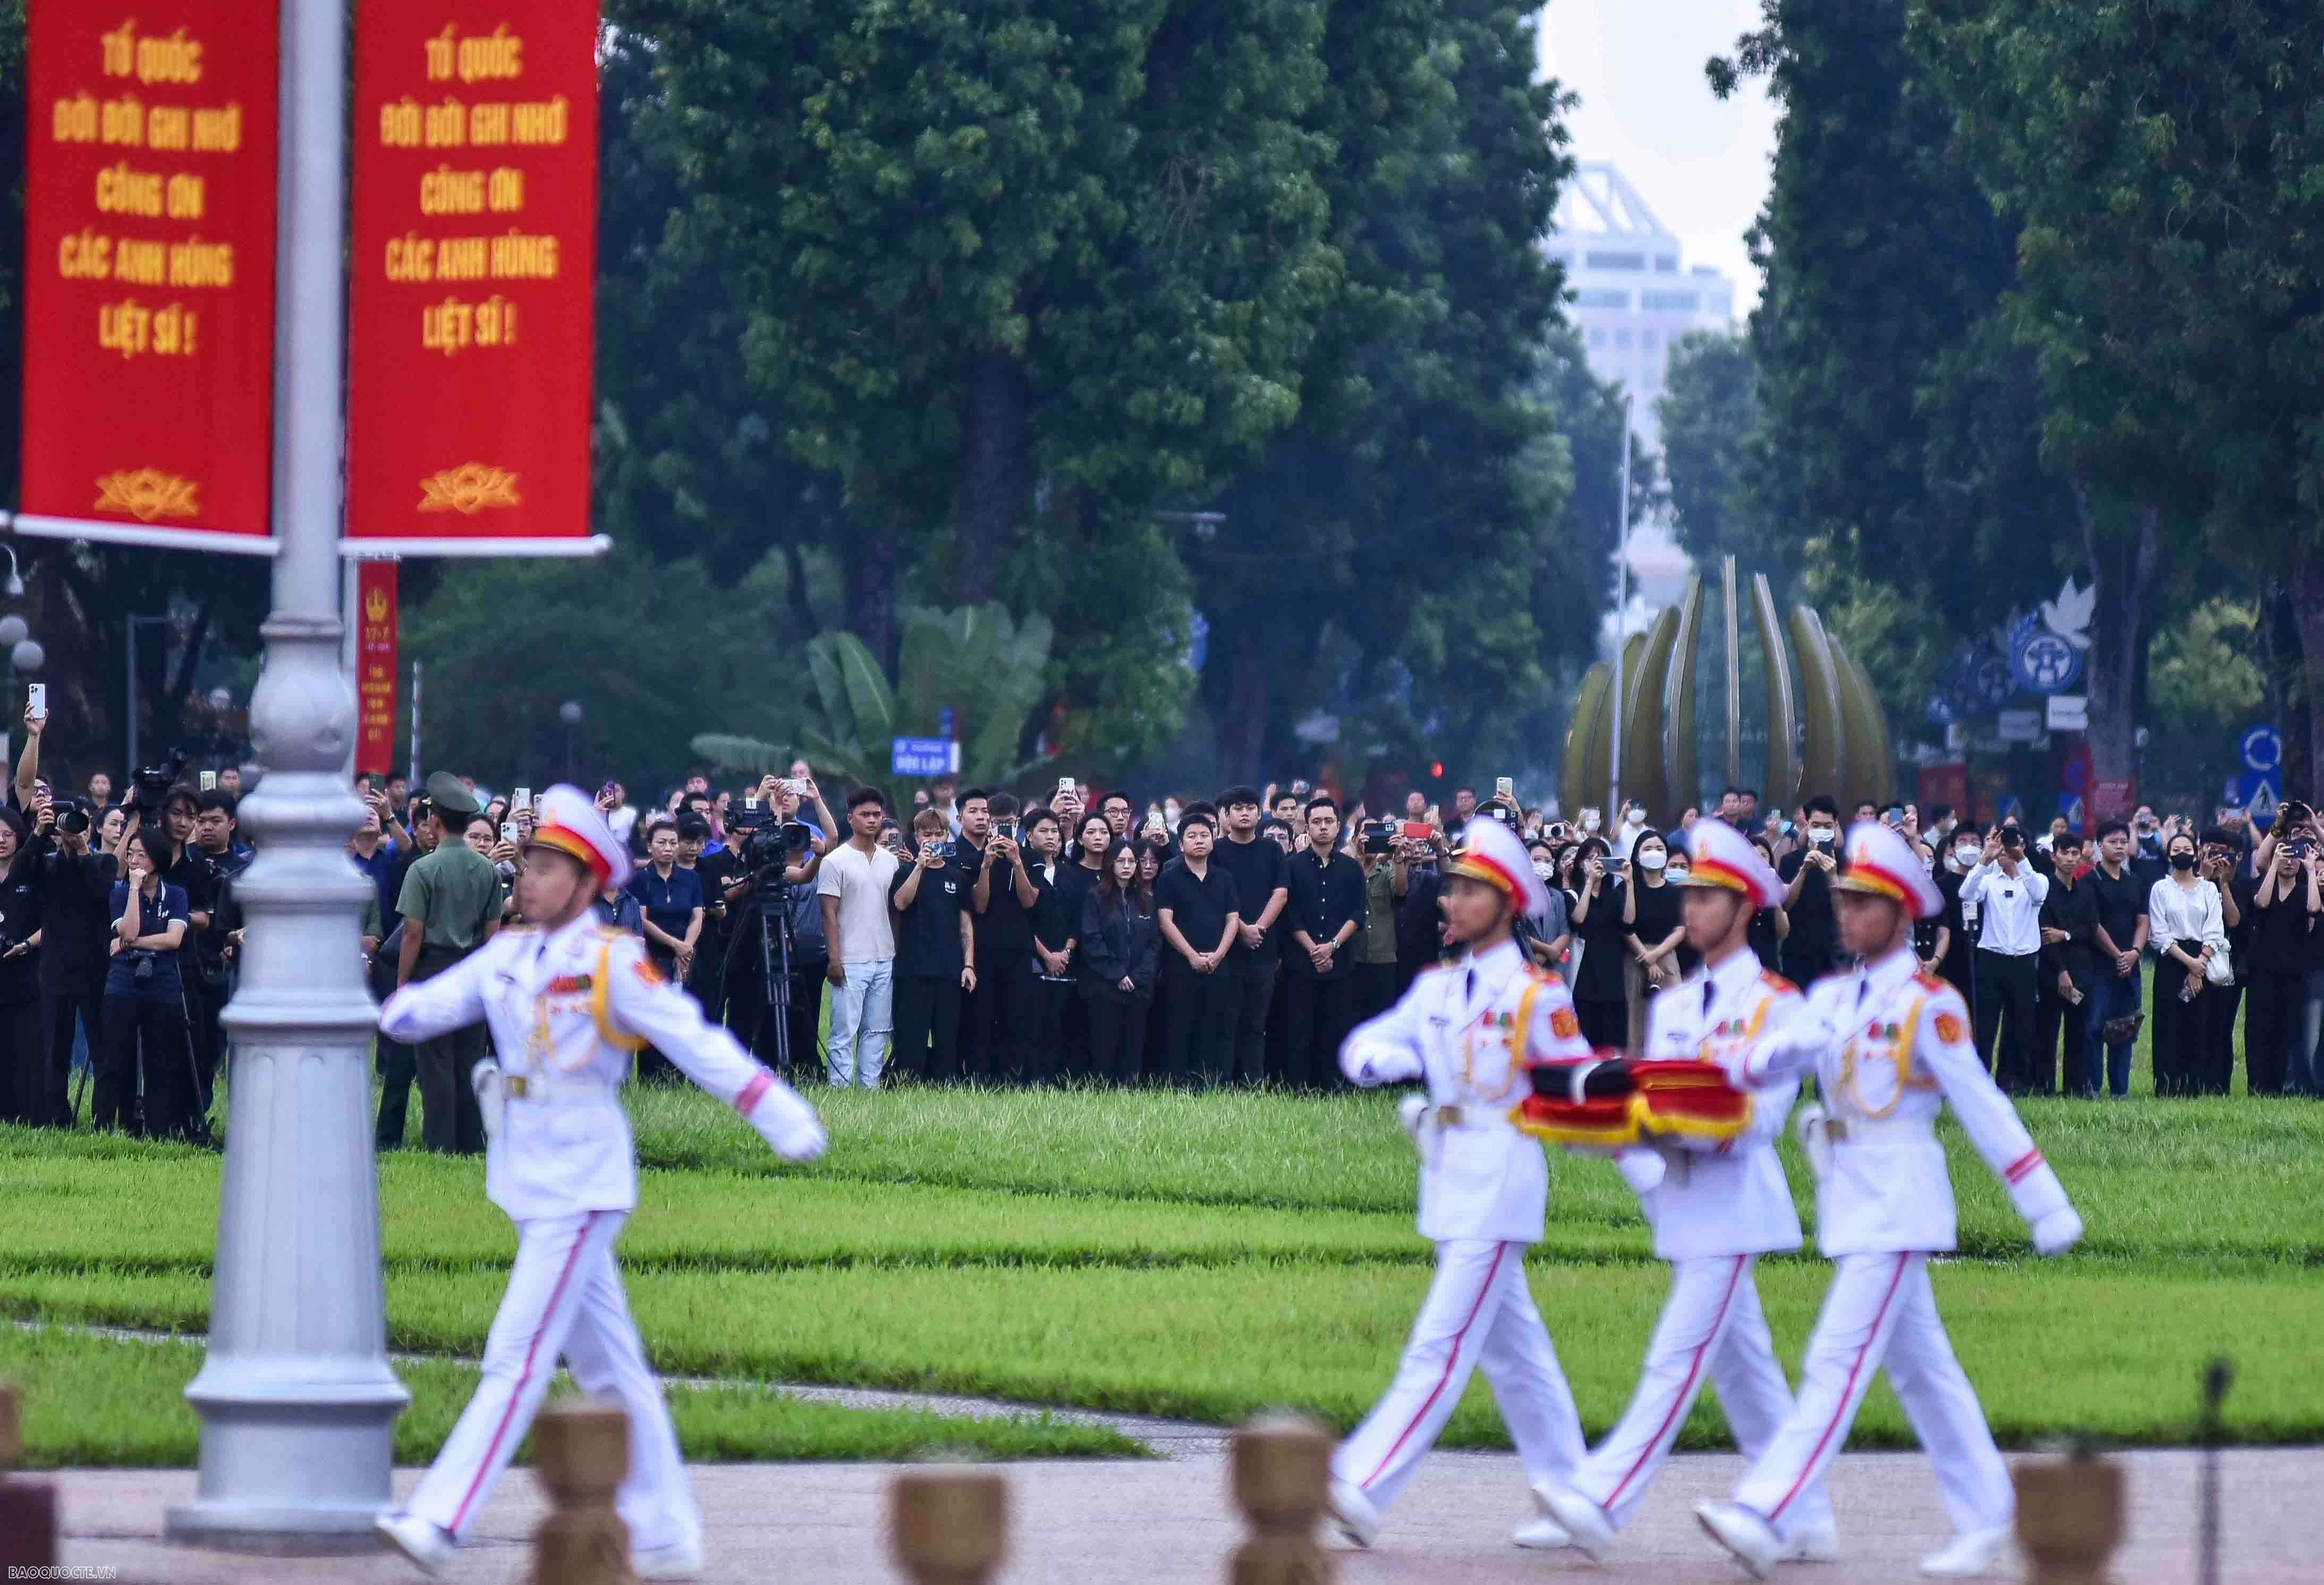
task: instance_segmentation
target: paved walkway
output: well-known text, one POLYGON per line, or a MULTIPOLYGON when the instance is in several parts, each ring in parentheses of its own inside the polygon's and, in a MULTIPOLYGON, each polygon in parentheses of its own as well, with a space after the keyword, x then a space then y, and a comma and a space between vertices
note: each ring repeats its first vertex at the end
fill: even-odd
MULTIPOLYGON (((1437 1454, 1425 1463, 1370 1553, 1338 1553, 1341 1585, 1496 1585, 1571 1577, 1588 1585, 1735 1585, 1745 1577, 1714 1553, 1691 1520, 1692 1502, 1723 1491, 1738 1470, 1731 1454, 1674 1460, 1608 1566, 1516 1552, 1506 1536, 1528 1506, 1514 1460, 1506 1454, 1437 1454)), ((1226 1498, 1223 1462, 1214 1454, 1147 1464, 1073 1462, 1010 1466, 1015 1538, 1001 1580, 1015 1585, 1218 1585, 1240 1532, 1226 1498)), ((886 1556, 884 1516, 890 1466, 705 1465, 693 1473, 710 1531, 711 1580, 733 1585, 869 1585, 900 1579, 886 1556)), ((61 1474, 66 1563, 116 1569, 115 1580, 171 1585, 272 1585, 277 1581, 327 1580, 333 1585, 384 1585, 419 1578, 397 1558, 267 1559, 182 1551, 159 1541, 163 1508, 192 1495, 191 1471, 65 1471, 61 1474)), ((2232 1585, 2308 1585, 2324 1574, 2324 1449, 2235 1450, 2224 1454, 2224 1580, 2232 1585)), ((1848 1561, 1784 1571, 1798 1585, 1902 1585, 1945 1529, 1932 1477, 1918 1454, 1845 1455, 1832 1475, 1848 1561)), ((2197 1456, 2165 1450, 2129 1453, 2130 1537, 2114 1571, 2115 1585, 2194 1585, 2197 1456)), ((520 1470, 503 1481, 447 1576, 460 1585, 512 1585, 526 1577, 530 1534, 544 1510, 531 1476, 520 1470)), ((399 1493, 417 1478, 400 1473, 399 1493)))

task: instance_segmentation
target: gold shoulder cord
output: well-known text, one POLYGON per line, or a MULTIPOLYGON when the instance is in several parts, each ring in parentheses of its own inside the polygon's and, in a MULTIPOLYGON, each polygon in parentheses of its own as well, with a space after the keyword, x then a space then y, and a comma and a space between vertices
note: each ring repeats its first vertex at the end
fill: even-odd
POLYGON ((613 940, 601 943, 596 972, 591 987, 590 1011, 598 1033, 604 1041, 615 1048, 634 1053, 649 1044, 644 1039, 621 1034, 614 1028, 610 1015, 609 983, 613 940))
POLYGON ((1913 1047, 1928 996, 1925 992, 1913 1001, 1898 1043, 1891 1055, 1897 1079, 1895 1093, 1886 1106, 1876 1110, 1864 1104, 1857 1085, 1857 1043, 1860 1037, 1853 1033, 1843 1049, 1840 1081, 1841 1089, 1857 1111, 1868 1120, 1881 1120, 1895 1111, 1907 1090, 1932 1088, 1931 1083, 1914 1080, 1911 1074, 1913 1047))

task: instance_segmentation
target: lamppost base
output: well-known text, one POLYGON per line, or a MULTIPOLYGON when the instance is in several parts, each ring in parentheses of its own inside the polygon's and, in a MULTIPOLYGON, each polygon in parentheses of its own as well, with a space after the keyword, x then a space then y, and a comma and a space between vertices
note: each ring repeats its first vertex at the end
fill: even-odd
POLYGON ((213 1359, 185 1391, 202 1418, 199 1488, 193 1502, 167 1510, 164 1528, 171 1540, 208 1548, 290 1555, 368 1552, 377 1546, 374 1520, 392 1507, 390 1424, 408 1404, 409 1395, 390 1373, 367 1362, 300 1355, 213 1359))

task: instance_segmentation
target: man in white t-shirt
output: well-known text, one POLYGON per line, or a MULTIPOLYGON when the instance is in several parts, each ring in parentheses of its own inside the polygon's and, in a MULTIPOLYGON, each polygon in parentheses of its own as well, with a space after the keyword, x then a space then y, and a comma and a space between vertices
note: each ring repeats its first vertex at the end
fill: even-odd
POLYGON ((892 986, 895 948, 889 890, 899 860, 877 842, 887 815, 883 795, 874 788, 860 788, 848 797, 848 840, 825 856, 817 886, 829 951, 828 980, 835 989, 827 1044, 828 1077, 832 1085, 878 1088, 892 1031, 892 986))

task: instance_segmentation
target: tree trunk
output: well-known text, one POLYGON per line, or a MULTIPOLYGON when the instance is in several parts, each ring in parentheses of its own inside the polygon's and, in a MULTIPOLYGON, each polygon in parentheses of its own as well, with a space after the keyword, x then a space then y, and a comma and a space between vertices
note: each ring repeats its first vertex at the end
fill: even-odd
POLYGON ((849 627, 883 668, 892 676, 895 665, 897 638, 895 612, 896 547, 894 530, 884 527, 872 530, 859 539, 849 567, 847 621, 849 627))
POLYGON ((1216 735, 1224 778, 1231 783, 1254 781, 1259 773, 1268 714, 1268 690, 1271 669, 1258 636, 1247 630, 1238 635, 1231 645, 1225 706, 1216 724, 1216 735))
POLYGON ((2305 737, 2305 745, 2287 741, 2285 762, 2285 793, 2312 802, 2324 785, 2324 568, 2307 557, 2297 561, 2291 580, 2291 613, 2300 644, 2299 679, 2304 710, 2299 712, 2297 725, 2292 718, 2282 718, 2292 739, 2305 737), (2294 759, 2292 750, 2303 746, 2306 752, 2294 759))
POLYGON ((972 353, 963 370, 958 408, 962 439, 952 513, 954 544, 947 593, 953 605, 980 604, 992 598, 1001 564, 1022 534, 1030 501, 1033 478, 1033 390, 1021 359, 1004 349, 972 353))
POLYGON ((2107 534, 2094 522, 2087 490, 2078 484, 2076 492, 2085 548, 2095 582, 2095 603, 2086 673, 2089 745, 2096 780, 2135 782, 2139 771, 2136 733, 2144 709, 2152 593, 2160 577, 2165 555, 2158 510, 2140 508, 2134 534, 2107 534))

